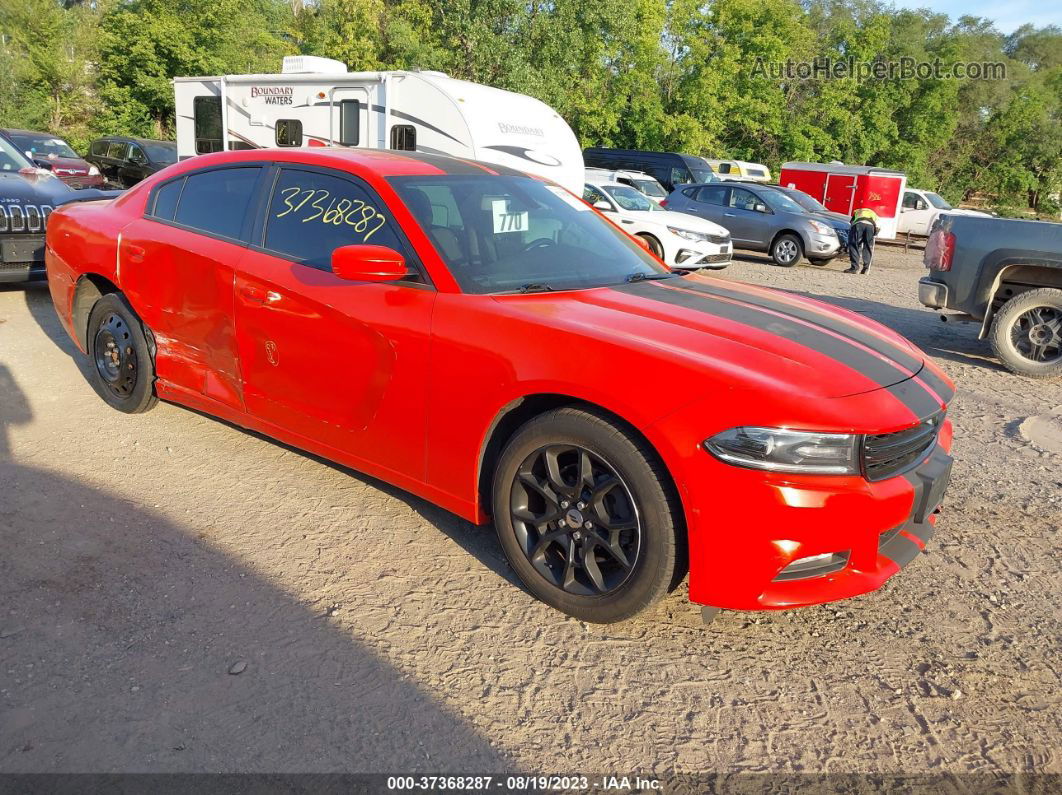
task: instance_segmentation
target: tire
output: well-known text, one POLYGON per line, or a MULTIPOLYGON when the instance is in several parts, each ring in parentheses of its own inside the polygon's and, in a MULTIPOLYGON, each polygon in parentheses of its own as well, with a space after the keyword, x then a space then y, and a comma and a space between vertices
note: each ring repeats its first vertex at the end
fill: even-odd
POLYGON ((771 246, 770 255, 776 264, 783 267, 792 267, 798 263, 803 255, 803 246, 799 237, 791 233, 783 233, 774 240, 771 246))
POLYGON ((89 380, 101 398, 115 409, 130 414, 142 413, 154 407, 158 400, 154 392, 155 370, 153 357, 144 327, 122 294, 110 293, 97 300, 90 313, 86 338, 90 372, 89 380))
POLYGON ((685 575, 686 563, 684 521, 678 498, 663 466, 655 454, 632 431, 590 411, 569 407, 549 411, 527 422, 512 437, 501 454, 493 479, 493 515, 501 546, 521 582, 541 601, 575 618, 594 623, 611 623, 628 619, 656 602, 685 575), (597 495, 594 499, 589 483, 596 483, 597 495), (554 477, 548 472, 552 461, 554 477))
POLYGON ((647 234, 639 234, 639 237, 646 241, 652 253, 657 257, 663 261, 664 259, 664 251, 662 246, 658 240, 653 235, 647 234))
POLYGON ((991 344, 996 354, 1006 367, 1016 373, 1033 378, 1050 378, 1062 376, 1062 289, 1042 288, 1025 292, 1013 297, 1002 306, 993 320, 991 330, 991 344))
POLYGON ((832 260, 828 259, 809 258, 810 263, 814 266, 821 267, 825 266, 832 260))

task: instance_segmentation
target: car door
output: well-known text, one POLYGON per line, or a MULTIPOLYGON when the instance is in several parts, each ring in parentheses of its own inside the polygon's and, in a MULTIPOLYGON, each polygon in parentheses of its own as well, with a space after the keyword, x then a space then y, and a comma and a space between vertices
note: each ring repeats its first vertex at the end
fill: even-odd
POLYGON ((723 225, 729 229, 735 244, 758 247, 766 246, 773 236, 770 213, 756 209, 766 206, 762 199, 751 191, 735 187, 730 189, 727 206, 723 214, 723 225))
POLYGON ((123 184, 127 186, 133 186, 145 178, 149 173, 149 161, 142 148, 134 143, 129 143, 126 155, 126 160, 119 170, 119 175, 123 184))
MULTIPOLYGON (((709 185, 696 188, 685 189, 680 193, 686 198, 678 209, 684 212, 688 212, 723 226, 729 230, 724 217, 729 187, 714 185, 709 185)), ((672 209, 669 205, 668 209, 672 209)))
POLYGON ((910 233, 920 235, 928 235, 930 223, 935 215, 935 211, 923 197, 914 191, 905 191, 898 223, 898 233, 910 233))
POLYGON ((176 388, 207 397, 236 409, 244 408, 233 315, 233 286, 237 264, 245 255, 252 221, 251 200, 265 169, 259 165, 240 165, 203 170, 170 180, 151 190, 144 216, 123 228, 119 248, 120 284, 155 337, 157 347, 156 366, 158 377, 176 388))
POLYGON ((121 141, 110 141, 107 148, 105 161, 106 167, 104 175, 111 182, 116 185, 122 185, 120 170, 125 162, 127 152, 128 144, 121 141))
POLYGON ((425 460, 425 415, 431 315, 437 293, 421 274, 416 256, 384 202, 365 183, 343 172, 284 164, 278 171, 262 210, 251 249, 240 264, 235 283, 237 341, 247 410, 265 421, 359 459, 365 471, 380 475, 396 472, 423 480, 425 460), (338 247, 363 243, 387 246, 402 251, 417 277, 394 283, 345 282, 331 272, 331 254, 338 247))

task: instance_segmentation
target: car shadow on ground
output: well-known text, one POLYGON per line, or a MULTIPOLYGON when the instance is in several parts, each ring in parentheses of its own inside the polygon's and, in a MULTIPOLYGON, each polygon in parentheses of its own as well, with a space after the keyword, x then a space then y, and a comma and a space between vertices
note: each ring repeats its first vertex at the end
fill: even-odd
POLYGON ((513 770, 514 762, 484 739, 458 715, 355 638, 355 617, 333 617, 281 590, 248 565, 215 548, 204 536, 89 483, 20 463, 8 440, 11 429, 33 420, 32 408, 9 369, 0 361, 0 605, 0 658, 5 675, 0 680, 0 770, 6 773, 67 771, 414 772, 513 770))
MULTIPOLYGON (((212 421, 221 423, 301 456, 329 467, 404 502, 428 523, 449 537, 488 569, 515 586, 522 587, 506 560, 492 528, 488 526, 476 526, 429 502, 385 482, 343 466, 255 431, 247 429, 217 417, 182 406, 177 406, 183 410, 198 414, 212 421)), ((85 356, 78 351, 56 315, 47 286, 42 284, 23 286, 27 308, 43 332, 64 352, 72 357, 84 377, 88 380, 91 374, 91 365, 85 356)))

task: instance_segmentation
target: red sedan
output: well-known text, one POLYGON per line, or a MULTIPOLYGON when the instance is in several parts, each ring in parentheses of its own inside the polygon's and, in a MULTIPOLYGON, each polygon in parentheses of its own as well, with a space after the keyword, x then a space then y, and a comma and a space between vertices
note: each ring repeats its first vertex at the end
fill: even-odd
POLYGON ((492 519, 509 562, 531 593, 570 615, 596 623, 626 619, 653 603, 689 573, 690 599, 703 605, 744 610, 788 608, 844 598, 874 590, 916 556, 930 538, 950 469, 951 425, 944 416, 954 386, 922 353, 893 331, 851 313, 781 292, 670 272, 635 241, 565 189, 495 166, 412 152, 319 149, 227 152, 197 157, 163 170, 112 202, 69 205, 52 214, 45 253, 51 294, 63 324, 90 361, 93 385, 105 401, 123 412, 145 412, 160 398, 205 411, 400 486, 478 524, 492 519))

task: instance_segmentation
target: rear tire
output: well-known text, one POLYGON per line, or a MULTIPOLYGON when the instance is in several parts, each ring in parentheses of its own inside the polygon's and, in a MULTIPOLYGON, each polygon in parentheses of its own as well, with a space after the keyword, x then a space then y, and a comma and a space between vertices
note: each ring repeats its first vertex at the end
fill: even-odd
POLYGON ((132 414, 146 412, 159 401, 154 393, 155 370, 152 353, 142 324, 124 297, 118 293, 110 293, 98 300, 90 312, 86 338, 90 370, 90 382, 102 399, 117 410, 132 414))
POLYGON ((785 233, 778 236, 772 244, 770 252, 773 261, 778 265, 784 267, 792 267, 798 263, 803 255, 803 246, 799 237, 791 233, 785 233))
POLYGON ((995 316, 991 329, 991 344, 998 357, 1010 371, 1032 378, 1050 378, 1062 376, 1062 289, 1042 288, 1022 293, 1008 300, 995 316))
POLYGON ((527 422, 510 440, 500 456, 493 480, 493 515, 501 546, 517 576, 535 597, 570 616, 596 624, 623 621, 646 609, 682 580, 686 566, 684 524, 680 504, 665 470, 654 453, 630 431, 591 411, 570 407, 552 410, 527 422))

